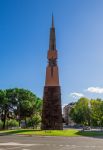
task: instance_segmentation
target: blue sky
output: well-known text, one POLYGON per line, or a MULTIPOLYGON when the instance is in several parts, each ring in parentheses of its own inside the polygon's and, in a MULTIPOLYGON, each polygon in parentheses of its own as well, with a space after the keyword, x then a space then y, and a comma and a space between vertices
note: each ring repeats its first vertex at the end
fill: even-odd
POLYGON ((60 78, 60 82, 62 93, 62 103, 65 104, 74 101, 81 96, 85 96, 91 98, 96 98, 98 97, 103 98, 103 0, 14 0, 0 0, 0 89, 12 88, 16 87, 21 88, 25 88, 31 90, 35 93, 41 98, 43 94, 43 89, 45 78, 45 74, 47 62, 47 52, 49 45, 49 32, 51 24, 51 16, 53 11, 54 16, 56 32, 56 37, 57 47, 59 55, 58 63, 59 67, 60 78))

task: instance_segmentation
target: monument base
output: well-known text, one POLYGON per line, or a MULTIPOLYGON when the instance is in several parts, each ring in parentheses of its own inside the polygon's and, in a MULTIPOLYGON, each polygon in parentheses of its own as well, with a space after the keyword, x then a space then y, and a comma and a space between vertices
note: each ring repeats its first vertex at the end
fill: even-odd
POLYGON ((60 86, 45 86, 44 89, 43 103, 42 118, 42 122, 41 129, 44 130, 61 130, 63 129, 62 118, 61 102, 61 93, 60 86))

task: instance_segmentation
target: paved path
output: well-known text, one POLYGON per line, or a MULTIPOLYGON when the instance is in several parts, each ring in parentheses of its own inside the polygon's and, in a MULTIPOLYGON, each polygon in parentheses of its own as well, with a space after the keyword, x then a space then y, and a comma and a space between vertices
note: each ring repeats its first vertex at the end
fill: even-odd
POLYGON ((99 138, 83 137, 53 137, 47 136, 49 137, 39 136, 27 136, 13 135, 9 135, 7 136, 0 136, 0 150, 103 150, 103 138, 99 138))

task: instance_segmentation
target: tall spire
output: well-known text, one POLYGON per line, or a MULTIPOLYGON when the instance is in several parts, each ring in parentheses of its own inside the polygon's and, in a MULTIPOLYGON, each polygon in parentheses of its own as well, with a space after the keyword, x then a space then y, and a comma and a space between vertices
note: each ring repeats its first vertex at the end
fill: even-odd
POLYGON ((57 54, 56 45, 55 34, 54 19, 52 14, 52 21, 50 31, 50 36, 49 49, 47 55, 48 63, 46 69, 46 76, 44 90, 43 99, 42 116, 42 120, 41 129, 44 130, 61 130, 63 129, 62 120, 62 116, 61 99, 61 90, 59 82, 59 73, 57 61, 57 54))
POLYGON ((52 28, 54 28, 54 17, 52 12, 52 28))
POLYGON ((55 33, 54 20, 53 13, 52 16, 52 27, 50 29, 50 37, 49 46, 49 50, 56 50, 56 42, 55 33))

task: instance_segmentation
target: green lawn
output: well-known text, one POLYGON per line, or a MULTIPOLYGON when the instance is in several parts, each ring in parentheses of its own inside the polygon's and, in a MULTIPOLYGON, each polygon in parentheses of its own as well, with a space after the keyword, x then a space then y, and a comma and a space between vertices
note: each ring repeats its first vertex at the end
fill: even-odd
POLYGON ((45 130, 41 131, 28 131, 27 133, 25 130, 23 134, 30 134, 37 135, 50 136, 78 136, 77 133, 79 131, 75 130, 71 129, 73 130, 65 130, 61 131, 57 130, 49 130, 43 131, 45 130))
POLYGON ((2 135, 13 134, 18 134, 31 135, 35 135, 50 136, 71 136, 69 137, 76 136, 89 136, 93 137, 98 136, 103 136, 103 132, 91 131, 84 131, 86 132, 75 130, 77 129, 70 129, 61 131, 59 130, 48 130, 46 131, 42 130, 44 131, 39 130, 35 130, 25 129, 20 129, 18 130, 10 130, 0 131, 1 136, 2 135))

